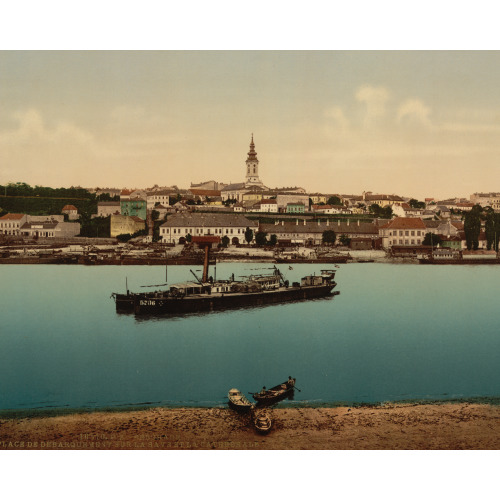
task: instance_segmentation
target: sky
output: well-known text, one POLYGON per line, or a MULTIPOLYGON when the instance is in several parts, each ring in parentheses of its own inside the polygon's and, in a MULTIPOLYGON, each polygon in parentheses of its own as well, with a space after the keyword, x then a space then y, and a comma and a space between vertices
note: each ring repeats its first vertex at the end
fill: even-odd
POLYGON ((260 178, 267 187, 300 186, 311 192, 357 194, 368 191, 419 198, 469 197, 474 192, 500 191, 500 170, 498 166, 500 147, 500 51, 236 51, 0 51, 0 184, 23 181, 31 185, 136 188, 177 185, 186 188, 195 183, 211 180, 227 183, 244 182, 246 160, 252 132, 258 156, 260 178))

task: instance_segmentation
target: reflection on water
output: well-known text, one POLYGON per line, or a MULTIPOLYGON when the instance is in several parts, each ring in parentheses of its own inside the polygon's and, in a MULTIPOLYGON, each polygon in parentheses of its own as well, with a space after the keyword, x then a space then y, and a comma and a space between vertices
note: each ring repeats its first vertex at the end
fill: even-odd
MULTIPOLYGON (((379 264, 341 265, 336 277, 339 297, 172 317, 137 318, 132 314, 117 314, 110 294, 124 289, 125 277, 132 292, 157 280, 164 271, 161 266, 2 266, 2 282, 10 284, 1 301, 0 354, 1 408, 70 407, 106 408, 130 406, 224 406, 228 389, 233 386, 247 393, 265 385, 270 387, 292 374, 301 390, 293 400, 282 401, 280 405, 352 403, 399 400, 479 398, 494 398, 500 395, 500 372, 497 367, 500 341, 497 325, 499 266, 431 266, 379 264)), ((290 282, 322 269, 324 265, 280 266, 290 282)), ((217 276, 246 275, 255 264, 228 264, 217 265, 217 276)), ((169 267, 169 282, 189 280, 188 266, 169 267)))

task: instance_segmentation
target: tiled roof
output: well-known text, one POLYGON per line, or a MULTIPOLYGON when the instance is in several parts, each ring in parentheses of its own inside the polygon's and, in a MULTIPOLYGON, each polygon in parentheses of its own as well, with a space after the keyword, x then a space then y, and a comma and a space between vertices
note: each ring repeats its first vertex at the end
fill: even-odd
POLYGON ((165 223, 160 227, 244 227, 254 227, 259 224, 255 221, 250 220, 243 215, 239 214, 192 213, 187 214, 177 214, 171 215, 165 223))
POLYGON ((67 210, 70 211, 76 211, 78 210, 75 206, 71 205, 65 205, 62 210, 63 211, 67 210))
POLYGON ((263 199, 259 202, 262 204, 277 204, 277 203, 276 199, 263 199))
POLYGON ((391 229, 426 229, 426 225, 420 218, 402 217, 397 217, 387 224, 384 228, 391 229))
POLYGON ((367 234, 378 235, 378 226, 372 223, 362 222, 358 225, 357 222, 348 224, 345 222, 332 222, 328 226, 326 222, 317 223, 319 222, 307 221, 305 225, 302 220, 299 220, 300 223, 285 221, 283 225, 281 221, 279 224, 261 224, 260 229, 269 234, 299 233, 322 233, 327 230, 332 230, 337 234, 342 234, 346 233, 351 234, 367 234))
POLYGON ((21 214, 9 213, 1 217, 0 218, 0 219, 5 220, 18 220, 22 219, 25 215, 26 214, 21 214))

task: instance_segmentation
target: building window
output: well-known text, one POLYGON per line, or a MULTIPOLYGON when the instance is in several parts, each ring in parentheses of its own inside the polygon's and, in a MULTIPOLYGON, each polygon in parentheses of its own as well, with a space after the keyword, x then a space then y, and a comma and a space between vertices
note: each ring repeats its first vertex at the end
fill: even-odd
POLYGON ((411 236, 415 236, 415 231, 411 231, 411 236))
POLYGON ((399 236, 403 236, 403 231, 400 230, 399 232, 399 236))
POLYGON ((409 236, 409 231, 405 231, 405 236, 409 236))

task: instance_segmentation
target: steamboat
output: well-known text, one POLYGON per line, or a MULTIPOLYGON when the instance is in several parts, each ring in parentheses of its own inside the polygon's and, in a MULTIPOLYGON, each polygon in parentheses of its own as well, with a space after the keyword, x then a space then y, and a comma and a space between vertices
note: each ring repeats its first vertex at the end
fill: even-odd
POLYGON ((115 300, 117 312, 132 312, 137 315, 170 315, 203 312, 233 308, 248 307, 287 302, 313 299, 330 296, 332 291, 336 287, 335 276, 336 270, 323 270, 317 275, 311 275, 303 277, 300 282, 289 283, 275 265, 270 274, 249 275, 240 280, 235 280, 234 273, 228 280, 216 280, 208 276, 209 249, 206 245, 203 272, 203 276, 200 280, 193 271, 191 271, 196 280, 172 285, 166 290, 150 292, 134 293, 127 290, 126 294, 113 293, 112 296, 115 300))
POLYGON ((457 265, 481 265, 500 264, 500 259, 498 254, 493 250, 475 250, 477 251, 458 250, 445 248, 433 250, 430 254, 422 256, 418 259, 420 264, 457 265))

